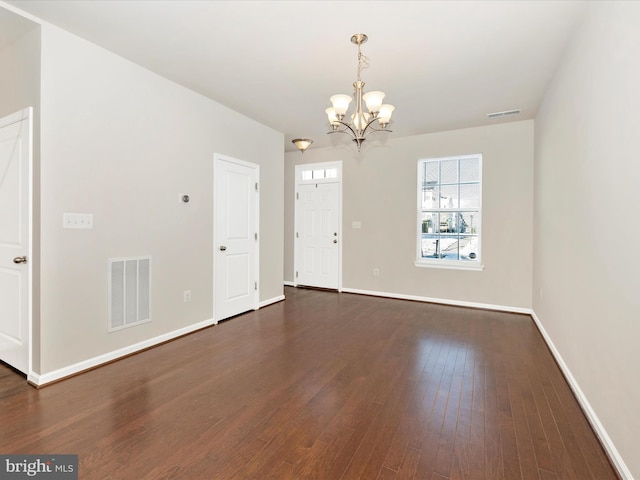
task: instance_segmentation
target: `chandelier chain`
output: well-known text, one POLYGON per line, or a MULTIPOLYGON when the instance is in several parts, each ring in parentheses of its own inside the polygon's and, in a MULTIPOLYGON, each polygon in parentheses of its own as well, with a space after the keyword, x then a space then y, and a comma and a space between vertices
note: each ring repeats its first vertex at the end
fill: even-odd
POLYGON ((357 81, 361 81, 361 74, 362 70, 368 68, 369 66, 369 60, 361 51, 361 45, 362 44, 358 43, 358 60, 357 77, 357 81))

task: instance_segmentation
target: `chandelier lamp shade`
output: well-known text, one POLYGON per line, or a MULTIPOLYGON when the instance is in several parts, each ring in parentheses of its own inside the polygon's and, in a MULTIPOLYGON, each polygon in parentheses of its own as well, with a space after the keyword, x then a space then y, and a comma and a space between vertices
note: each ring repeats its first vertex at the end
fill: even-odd
POLYGON ((332 107, 325 109, 331 128, 328 133, 347 133, 357 145, 357 150, 360 151, 362 144, 369 133, 382 131, 391 132, 387 129, 395 106, 382 103, 386 93, 379 91, 364 92, 365 83, 361 79, 361 73, 363 69, 368 67, 368 58, 361 53, 361 45, 369 39, 366 34, 354 34, 350 41, 358 46, 358 56, 357 79, 353 84, 355 101, 355 112, 345 119, 349 106, 353 100, 351 96, 344 94, 333 95, 330 99, 332 107), (363 110, 365 104, 368 111, 363 110))
POLYGON ((312 139, 302 138, 299 138, 292 140, 292 143, 299 149, 301 153, 305 153, 303 152, 310 147, 313 142, 313 140, 312 139))

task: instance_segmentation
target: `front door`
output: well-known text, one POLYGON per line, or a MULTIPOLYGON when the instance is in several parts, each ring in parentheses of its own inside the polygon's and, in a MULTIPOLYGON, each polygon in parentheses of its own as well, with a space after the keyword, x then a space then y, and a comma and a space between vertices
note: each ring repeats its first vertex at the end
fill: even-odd
POLYGON ((0 359, 25 374, 30 374, 30 350, 31 346, 30 317, 30 229, 31 145, 31 107, 4 118, 0 119, 0 359))
POLYGON ((259 203, 258 182, 259 166, 216 154, 214 172, 214 317, 216 322, 258 307, 258 207, 259 203))
POLYGON ((298 185, 298 193, 296 203, 297 255, 298 253, 296 283, 300 285, 334 289, 339 289, 339 226, 340 212, 339 195, 340 183, 312 183, 298 185))

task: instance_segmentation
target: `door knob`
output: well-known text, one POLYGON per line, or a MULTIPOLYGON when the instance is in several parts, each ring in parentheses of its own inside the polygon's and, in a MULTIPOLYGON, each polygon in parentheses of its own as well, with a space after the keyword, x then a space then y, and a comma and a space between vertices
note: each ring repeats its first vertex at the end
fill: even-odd
POLYGON ((25 256, 21 256, 19 257, 15 257, 12 261, 16 264, 26 264, 27 262, 27 257, 25 256))
POLYGON ((223 245, 219 247, 219 250, 222 251, 226 251, 227 247, 223 245))
POLYGON ((334 239, 333 242, 335 245, 337 243, 337 239, 334 239))

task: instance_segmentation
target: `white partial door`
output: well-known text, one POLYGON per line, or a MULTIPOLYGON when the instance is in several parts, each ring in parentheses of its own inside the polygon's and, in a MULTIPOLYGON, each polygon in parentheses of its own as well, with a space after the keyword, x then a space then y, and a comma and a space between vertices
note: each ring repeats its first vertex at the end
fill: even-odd
POLYGON ((214 228, 214 321, 218 321, 258 307, 258 207, 259 203, 258 186, 259 169, 257 165, 216 155, 214 171, 214 228))
POLYGON ((31 346, 30 317, 30 267, 28 263, 30 252, 30 228, 31 108, 0 119, 0 359, 22 372, 28 374, 30 369, 30 350, 31 346))
POLYGON ((298 191, 296 208, 297 250, 297 272, 296 283, 302 285, 333 289, 339 289, 339 258, 340 246, 339 229, 340 209, 339 194, 340 183, 319 183, 317 184, 302 184, 298 186, 298 191))

